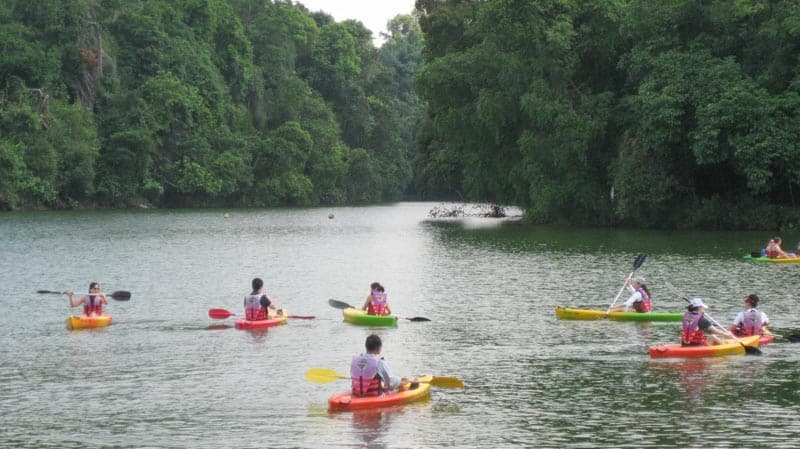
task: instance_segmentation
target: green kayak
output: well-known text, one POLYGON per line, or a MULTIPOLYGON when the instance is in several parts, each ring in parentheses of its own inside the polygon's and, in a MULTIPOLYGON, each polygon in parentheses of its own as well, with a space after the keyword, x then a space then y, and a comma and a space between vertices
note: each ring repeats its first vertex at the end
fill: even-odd
POLYGON ((648 321, 677 322, 681 321, 683 316, 683 312, 648 312, 644 313, 636 312, 611 312, 607 313, 603 310, 579 309, 555 307, 556 315, 557 319, 574 320, 588 320, 609 319, 619 321, 634 321, 643 322, 648 321))
POLYGON ((354 324, 372 326, 396 326, 398 317, 394 315, 368 315, 364 310, 352 308, 346 308, 342 310, 344 319, 346 322, 354 324))
POLYGON ((751 255, 746 255, 742 257, 742 260, 763 263, 800 263, 800 257, 786 258, 768 258, 764 256, 754 257, 751 255))

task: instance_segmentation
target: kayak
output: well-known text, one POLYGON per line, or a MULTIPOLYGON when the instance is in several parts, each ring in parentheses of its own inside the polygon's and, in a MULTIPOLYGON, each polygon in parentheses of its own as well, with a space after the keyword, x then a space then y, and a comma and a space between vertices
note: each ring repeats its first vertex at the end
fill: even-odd
POLYGON ((409 388, 400 391, 379 396, 359 397, 353 397, 350 391, 339 393, 332 396, 328 399, 329 406, 329 410, 349 410, 382 407, 408 403, 428 396, 430 388, 431 375, 425 375, 414 378, 413 382, 418 383, 415 388, 413 383, 406 383, 400 388, 409 388))
POLYGON ((769 258, 764 256, 756 257, 752 257, 752 255, 746 255, 742 257, 742 260, 763 263, 800 263, 800 257, 790 258, 769 258))
POLYGON ((741 355, 745 354, 745 348, 741 345, 756 347, 760 345, 760 340, 763 336, 757 335, 740 338, 739 341, 732 339, 724 339, 722 344, 717 345, 699 346, 682 346, 679 344, 668 344, 649 347, 649 353, 651 358, 688 358, 711 357, 730 355, 741 355))
POLYGON ((235 325, 237 329, 247 330, 254 329, 263 329, 274 326, 280 325, 286 323, 289 315, 287 309, 279 309, 280 314, 272 311, 269 312, 268 319, 251 321, 243 318, 236 320, 235 325))
POLYGON ((610 312, 607 314, 605 310, 577 309, 556 307, 556 316, 558 319, 573 320, 588 320, 609 319, 619 321, 635 321, 642 322, 649 321, 670 322, 681 321, 684 312, 633 312, 610 312))
POLYGON ((352 308, 346 308, 342 310, 344 319, 346 322, 354 324, 372 326, 397 326, 397 316, 391 315, 369 315, 364 310, 352 308))
POLYGON ((69 316, 66 321, 67 329, 82 329, 104 327, 109 326, 112 321, 112 317, 109 315, 103 315, 94 317, 80 316, 69 316))

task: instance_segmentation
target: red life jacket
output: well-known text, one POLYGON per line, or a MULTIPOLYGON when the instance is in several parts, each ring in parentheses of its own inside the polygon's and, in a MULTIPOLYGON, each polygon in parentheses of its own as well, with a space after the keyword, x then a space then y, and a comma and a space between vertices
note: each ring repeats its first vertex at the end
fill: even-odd
POLYGON ((363 355, 353 357, 351 364, 351 395, 360 397, 367 396, 378 396, 382 393, 381 384, 381 380, 377 370, 379 359, 369 354, 361 354, 363 355))
POLYGON ((736 330, 736 334, 739 336, 750 336, 758 334, 763 334, 763 325, 761 312, 754 308, 751 308, 744 312, 742 322, 736 330))
POLYGON ((768 248, 766 251, 766 257, 769 258, 779 258, 779 252, 774 248, 768 248))
POLYGON ((643 288, 639 288, 635 290, 641 294, 642 300, 634 302, 633 305, 634 311, 642 313, 651 311, 651 300, 649 296, 643 288))
POLYGON ((372 299, 369 304, 367 308, 367 314, 372 315, 388 315, 387 304, 387 296, 385 292, 372 291, 372 299))
POLYGON ((97 316, 102 315, 102 301, 99 295, 87 295, 84 305, 83 311, 84 315, 89 316, 94 312, 97 316))
POLYGON ((701 317, 701 315, 694 312, 688 312, 684 314, 682 321, 682 329, 681 342, 682 346, 689 346, 706 345, 706 336, 703 330, 699 329, 699 324, 701 317))

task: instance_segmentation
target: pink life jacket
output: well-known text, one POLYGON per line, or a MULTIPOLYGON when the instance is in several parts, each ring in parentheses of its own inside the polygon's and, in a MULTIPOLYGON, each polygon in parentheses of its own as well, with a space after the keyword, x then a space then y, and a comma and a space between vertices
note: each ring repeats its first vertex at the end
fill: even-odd
POLYGON ((763 325, 761 312, 754 308, 751 308, 744 312, 742 322, 737 330, 737 335, 742 336, 750 336, 763 333, 762 329, 763 325))
POLYGON ((633 307, 636 312, 640 312, 642 313, 651 311, 651 300, 649 296, 645 290, 641 287, 635 290, 640 293, 642 299, 633 303, 633 307))
POLYGON ((700 313, 686 312, 682 319, 682 329, 681 342, 682 346, 687 346, 706 345, 706 336, 704 331, 699 328, 699 324, 701 317, 700 313))
POLYGON ((354 356, 351 363, 351 375, 352 395, 361 397, 366 396, 378 396, 382 393, 380 376, 377 371, 379 359, 369 354, 363 354, 359 356, 354 356))
POLYGON ((85 300, 84 305, 83 311, 84 315, 89 316, 93 313, 98 315, 102 315, 102 301, 99 295, 87 295, 85 300))
POLYGON ((372 291, 372 300, 368 306, 367 310, 367 314, 372 315, 388 315, 387 306, 387 296, 386 292, 372 291))

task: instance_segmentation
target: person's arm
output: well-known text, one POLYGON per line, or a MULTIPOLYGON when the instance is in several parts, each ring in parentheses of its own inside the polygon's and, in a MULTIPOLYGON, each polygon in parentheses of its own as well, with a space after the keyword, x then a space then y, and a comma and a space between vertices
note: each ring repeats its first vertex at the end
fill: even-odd
POLYGON ((642 300, 642 296, 640 292, 636 291, 634 291, 634 293, 625 301, 624 306, 624 310, 627 311, 631 310, 633 308, 633 304, 637 301, 641 301, 642 300))
POLYGON ((397 376, 393 376, 385 360, 381 358, 378 364, 377 371, 381 378, 382 378, 387 390, 396 390, 400 385, 403 380, 397 376))
POLYGON ((71 291, 67 293, 67 294, 70 304, 71 307, 76 307, 84 303, 85 301, 85 297, 81 297, 77 302, 74 302, 73 298, 73 294, 75 294, 71 291))
POLYGON ((106 295, 104 293, 100 293, 99 295, 101 300, 101 304, 107 305, 108 303, 106 295))
POLYGON ((372 297, 371 295, 368 295, 363 306, 362 305, 362 310, 367 310, 370 303, 371 303, 372 297))

